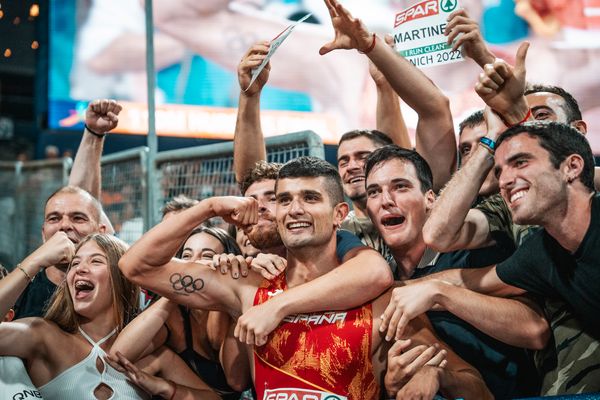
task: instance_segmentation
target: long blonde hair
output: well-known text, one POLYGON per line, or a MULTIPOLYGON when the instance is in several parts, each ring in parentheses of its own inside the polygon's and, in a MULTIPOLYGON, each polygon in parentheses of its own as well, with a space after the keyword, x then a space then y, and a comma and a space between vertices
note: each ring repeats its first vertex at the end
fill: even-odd
MULTIPOLYGON (((139 310, 139 287, 126 279, 118 268, 118 261, 127 249, 127 245, 119 239, 109 234, 95 233, 87 236, 76 246, 76 254, 84 244, 90 241, 94 241, 107 257, 112 297, 113 313, 115 317, 115 325, 119 331, 136 316, 139 310)), ((79 326, 79 317, 75 311, 72 298, 65 279, 54 293, 44 318, 54 322, 63 330, 70 333, 76 332, 79 326)))

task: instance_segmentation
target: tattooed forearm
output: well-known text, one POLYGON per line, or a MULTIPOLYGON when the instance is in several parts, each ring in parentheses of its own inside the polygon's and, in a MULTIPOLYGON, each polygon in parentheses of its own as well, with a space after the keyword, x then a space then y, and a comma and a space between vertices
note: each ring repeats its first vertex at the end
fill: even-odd
POLYGON ((179 294, 186 295, 202 290, 204 287, 204 280, 200 278, 193 279, 195 278, 190 275, 185 275, 178 273, 173 273, 169 279, 171 284, 174 291, 179 294))

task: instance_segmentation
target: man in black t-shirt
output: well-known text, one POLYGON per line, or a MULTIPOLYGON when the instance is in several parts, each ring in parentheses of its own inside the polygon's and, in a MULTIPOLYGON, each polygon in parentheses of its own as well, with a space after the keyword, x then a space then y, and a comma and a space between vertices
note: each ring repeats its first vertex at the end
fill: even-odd
MULTIPOLYGON (((529 292, 543 299, 563 301, 568 304, 587 335, 600 340, 600 320, 596 317, 600 311, 600 220, 600 199, 594 195, 594 159, 588 142, 578 131, 564 124, 552 123, 529 123, 508 129, 498 140, 495 157, 495 172, 499 180, 502 195, 510 209, 515 223, 523 225, 538 225, 543 228, 529 235, 512 257, 494 266, 475 270, 455 269, 427 276, 419 283, 398 289, 395 295, 396 319, 409 320, 437 303, 444 307, 460 302, 460 294, 464 288, 490 295, 509 297, 529 292)), ((600 389, 595 379, 588 375, 585 391, 600 389)), ((464 304, 463 308, 469 309, 469 304, 464 304)), ((495 312, 491 307, 489 313, 495 312)))

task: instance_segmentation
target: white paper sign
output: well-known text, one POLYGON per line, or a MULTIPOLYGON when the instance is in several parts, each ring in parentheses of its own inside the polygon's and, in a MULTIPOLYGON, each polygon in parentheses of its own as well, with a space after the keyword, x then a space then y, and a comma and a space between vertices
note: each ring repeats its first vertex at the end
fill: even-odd
POLYGON ((270 42, 268 53, 262 63, 256 68, 252 69, 252 75, 251 80, 248 86, 244 91, 247 91, 256 79, 260 73, 264 68, 277 49, 290 34, 297 25, 303 22, 310 17, 313 13, 309 13, 293 24, 287 27, 270 42))
POLYGON ((444 34, 448 17, 458 6, 458 0, 424 0, 396 14, 394 26, 394 43, 396 51, 415 65, 420 68, 459 62, 463 60, 461 51, 451 51, 451 46, 447 46, 447 38, 444 34))

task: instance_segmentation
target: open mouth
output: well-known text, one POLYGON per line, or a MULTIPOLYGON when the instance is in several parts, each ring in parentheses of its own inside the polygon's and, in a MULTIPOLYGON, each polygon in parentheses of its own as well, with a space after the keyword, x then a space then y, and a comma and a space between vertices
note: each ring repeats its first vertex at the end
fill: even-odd
POLYGON ((286 224, 286 228, 289 230, 298 230, 308 228, 312 225, 311 223, 303 221, 300 221, 296 222, 291 222, 286 224))
POLYGON ((509 201, 511 205, 517 201, 518 200, 522 198, 527 194, 528 190, 529 189, 523 189, 517 191, 512 194, 511 195, 509 201))
POLYGON ((402 225, 405 221, 406 218, 403 216, 390 216, 382 218, 381 222, 384 226, 388 227, 392 227, 402 225))
POLYGON ((348 180, 347 183, 352 184, 360 183, 364 183, 365 179, 365 177, 363 176, 355 176, 348 180))
POLYGON ((88 281, 84 280, 79 280, 74 283, 75 290, 75 295, 76 299, 83 299, 89 295, 94 289, 95 288, 94 284, 88 281))

